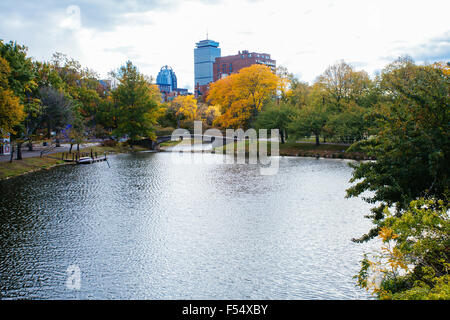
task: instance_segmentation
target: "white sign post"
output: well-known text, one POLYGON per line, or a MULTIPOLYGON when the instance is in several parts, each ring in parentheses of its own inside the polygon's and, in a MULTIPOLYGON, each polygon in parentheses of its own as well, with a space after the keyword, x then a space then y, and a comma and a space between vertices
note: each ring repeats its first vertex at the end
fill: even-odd
POLYGON ((3 155, 10 155, 11 151, 10 136, 10 134, 8 133, 5 135, 2 134, 0 137, 0 154, 3 155))

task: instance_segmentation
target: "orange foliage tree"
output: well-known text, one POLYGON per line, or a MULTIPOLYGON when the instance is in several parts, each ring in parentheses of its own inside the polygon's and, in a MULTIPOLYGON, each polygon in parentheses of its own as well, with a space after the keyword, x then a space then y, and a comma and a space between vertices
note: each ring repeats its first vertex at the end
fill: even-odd
POLYGON ((274 96, 280 87, 281 78, 273 73, 269 67, 262 65, 254 65, 241 69, 239 73, 233 74, 212 84, 211 85, 208 97, 208 103, 215 105, 220 105, 222 115, 216 118, 214 124, 224 128, 248 128, 255 119, 265 102, 274 96))
POLYGON ((0 56, 0 134, 15 133, 14 126, 18 125, 25 117, 24 108, 20 102, 20 98, 14 95, 14 93, 9 87, 7 78, 11 71, 8 62, 0 56))

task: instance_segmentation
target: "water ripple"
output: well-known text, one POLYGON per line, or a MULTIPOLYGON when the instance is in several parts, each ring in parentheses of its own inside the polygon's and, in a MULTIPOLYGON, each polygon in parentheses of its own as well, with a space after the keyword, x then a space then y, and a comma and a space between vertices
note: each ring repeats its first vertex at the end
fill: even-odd
MULTIPOLYGON (((371 225, 363 217, 369 207, 360 200, 344 198, 351 172, 345 161, 292 158, 280 158, 280 170, 276 176, 261 176, 257 165, 216 163, 210 164, 178 164, 171 162, 171 153, 120 155, 110 158, 111 169, 103 163, 86 166, 66 166, 0 182, 3 195, 0 211, 0 291, 2 298, 61 299, 331 299, 368 298, 366 294, 355 287, 352 277, 357 271, 360 258, 369 245, 354 244, 349 240, 366 232, 371 225), (79 265, 82 275, 81 291, 70 291, 65 286, 67 266, 79 265)), ((218 154, 205 157, 223 157, 218 154)))

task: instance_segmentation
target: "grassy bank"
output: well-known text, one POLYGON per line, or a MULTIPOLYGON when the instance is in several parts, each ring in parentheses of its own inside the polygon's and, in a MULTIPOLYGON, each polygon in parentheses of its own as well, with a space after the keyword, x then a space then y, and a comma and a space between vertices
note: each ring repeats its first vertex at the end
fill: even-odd
MULTIPOLYGON (((317 157, 328 158, 344 159, 365 160, 370 160, 367 156, 362 153, 356 152, 346 152, 349 146, 337 144, 322 144, 318 146, 312 143, 304 143, 290 142, 283 144, 279 143, 279 155, 282 156, 317 157)), ((249 140, 237 142, 233 144, 229 144, 225 146, 217 148, 213 151, 217 153, 226 152, 227 148, 233 147, 236 154, 237 147, 244 147, 247 154, 249 151, 249 140)), ((270 156, 272 148, 272 142, 267 142, 267 152, 270 156)), ((258 142, 258 151, 259 149, 259 144, 263 142, 258 142)))
POLYGON ((161 142, 160 146, 163 150, 166 147, 171 147, 177 145, 181 143, 180 141, 167 141, 162 143, 161 142))
POLYGON ((58 159, 45 157, 41 158, 37 157, 33 157, 31 158, 25 158, 22 160, 13 160, 12 164, 8 161, 9 162, 0 162, 0 180, 12 177, 21 175, 27 173, 50 168, 58 165, 65 164, 62 160, 58 159))

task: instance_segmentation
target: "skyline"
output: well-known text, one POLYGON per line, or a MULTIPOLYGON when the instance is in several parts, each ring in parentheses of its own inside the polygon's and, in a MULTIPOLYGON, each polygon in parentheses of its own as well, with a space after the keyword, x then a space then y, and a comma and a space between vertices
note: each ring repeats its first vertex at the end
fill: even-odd
POLYGON ((223 56, 236 54, 241 50, 269 53, 277 62, 277 66, 284 66, 301 80, 311 83, 330 65, 341 60, 348 62, 358 70, 365 69, 371 76, 401 55, 409 55, 418 63, 450 60, 450 27, 446 19, 446 13, 450 8, 449 2, 430 0, 425 7, 422 1, 366 1, 362 3, 352 0, 338 1, 330 0, 311 3, 303 1, 278 1, 276 7, 268 0, 226 1, 217 0, 169 1, 66 1, 42 0, 39 4, 26 0, 19 3, 1 3, 0 38, 6 42, 15 41, 28 47, 30 56, 37 60, 50 60, 53 52, 61 52, 80 61, 83 66, 95 70, 103 77, 130 60, 144 73, 155 78, 163 65, 170 65, 177 75, 179 86, 193 90, 194 82, 194 48, 196 42, 208 38, 219 42, 223 56))

